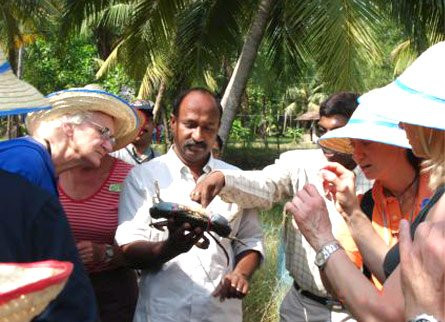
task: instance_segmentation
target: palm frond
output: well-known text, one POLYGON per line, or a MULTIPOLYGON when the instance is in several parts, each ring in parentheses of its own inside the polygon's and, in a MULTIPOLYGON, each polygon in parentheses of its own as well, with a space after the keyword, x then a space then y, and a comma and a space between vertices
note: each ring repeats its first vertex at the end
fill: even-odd
POLYGON ((376 61, 380 55, 377 39, 378 31, 376 27, 377 23, 382 16, 372 3, 355 0, 341 1, 327 0, 325 1, 303 1, 299 3, 304 6, 302 11, 307 34, 305 39, 309 54, 315 60, 321 80, 325 82, 328 89, 333 90, 360 90, 363 86, 360 75, 362 64, 376 61))

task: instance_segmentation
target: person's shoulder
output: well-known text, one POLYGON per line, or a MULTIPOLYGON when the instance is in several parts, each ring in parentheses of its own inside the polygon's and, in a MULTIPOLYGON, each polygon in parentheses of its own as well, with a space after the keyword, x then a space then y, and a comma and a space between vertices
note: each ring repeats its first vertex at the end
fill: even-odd
POLYGON ((216 171, 216 169, 229 170, 242 170, 238 167, 233 165, 219 159, 213 159, 213 166, 216 171))
POLYGON ((0 194, 2 199, 6 202, 11 202, 15 200, 25 206, 29 206, 34 208, 38 208, 38 204, 43 204, 51 200, 54 197, 45 190, 38 186, 30 182, 24 178, 20 175, 2 170, 0 170, 0 194))
POLYGON ((284 162, 289 163, 293 165, 297 165, 301 167, 307 167, 311 168, 314 167, 318 167, 322 164, 326 163, 326 159, 322 153, 321 149, 295 149, 297 150, 292 150, 282 153, 279 157, 279 162, 284 162))

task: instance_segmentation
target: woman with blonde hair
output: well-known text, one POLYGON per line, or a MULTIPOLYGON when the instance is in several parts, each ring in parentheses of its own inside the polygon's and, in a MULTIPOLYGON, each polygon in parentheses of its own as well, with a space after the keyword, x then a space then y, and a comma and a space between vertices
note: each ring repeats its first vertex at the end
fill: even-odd
MULTIPOLYGON (((426 166, 431 175, 430 186, 435 192, 431 198, 424 206, 411 226, 412 236, 423 221, 428 225, 442 224, 445 219, 445 174, 444 170, 445 140, 445 123, 443 122, 445 114, 445 41, 432 47, 420 56, 397 80, 385 87, 370 92, 360 97, 360 104, 387 118, 398 120, 404 129, 415 154, 426 159, 426 166)), ((435 321, 444 319, 443 299, 425 299, 433 304, 420 306, 429 312, 419 312, 418 307, 404 302, 400 274, 398 244, 387 252, 384 262, 384 270, 387 277, 380 293, 351 262, 333 237, 331 226, 324 201, 313 186, 308 185, 298 192, 292 201, 286 204, 286 208, 293 216, 300 229, 317 253, 316 262, 333 291, 341 298, 358 320, 369 321, 402 321, 407 318, 413 321, 435 321)), ((351 174, 338 164, 331 164, 321 172, 331 195, 335 198, 336 205, 339 210, 346 213, 353 209, 354 202, 346 198, 354 188, 351 174)), ((407 222, 402 220, 402 228, 407 222)))

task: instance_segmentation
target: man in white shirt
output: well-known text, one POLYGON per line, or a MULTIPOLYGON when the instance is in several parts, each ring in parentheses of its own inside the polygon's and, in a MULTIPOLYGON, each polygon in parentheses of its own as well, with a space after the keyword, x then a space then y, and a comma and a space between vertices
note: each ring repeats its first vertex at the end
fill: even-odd
POLYGON ((119 226, 116 233, 116 241, 120 245, 125 257, 132 266, 143 269, 140 284, 140 292, 134 321, 210 321, 214 322, 242 321, 241 299, 247 294, 249 279, 258 266, 263 256, 262 232, 255 210, 245 211, 236 204, 223 202, 220 198, 215 198, 206 209, 223 216, 229 221, 232 231, 231 236, 238 238, 233 241, 216 236, 229 255, 229 264, 223 251, 211 238, 208 249, 201 249, 193 246, 202 236, 202 232, 199 228, 191 229, 188 223, 181 226, 169 225, 167 231, 161 231, 149 225, 157 221, 150 216, 149 210, 152 205, 158 183, 161 200, 192 206, 198 206, 189 196, 199 178, 216 169, 237 169, 227 163, 213 158, 210 152, 215 141, 220 122, 222 111, 219 103, 212 93, 204 89, 191 89, 180 96, 174 106, 171 122, 174 144, 167 154, 154 159, 132 170, 124 183, 119 209, 119 226))
MULTIPOLYGON (((326 150, 296 150, 283 153, 274 163, 259 171, 222 170, 213 172, 196 186, 191 199, 199 201, 205 206, 217 193, 226 202, 235 202, 243 207, 270 208, 274 203, 291 198, 308 182, 313 184, 323 193, 323 189, 319 171, 327 161, 339 162, 349 169, 353 169, 356 173, 357 191, 362 193, 371 188, 372 184, 366 180, 362 172, 349 155, 336 153, 326 150)), ((284 299, 280 309, 280 315, 281 321, 352 321, 349 313, 341 304, 329 294, 323 285, 317 266, 314 262, 316 253, 299 231, 291 216, 286 216, 284 222, 284 239, 286 267, 295 282, 284 299)), ((340 92, 332 95, 320 105, 320 119, 317 125, 317 135, 320 136, 327 131, 344 126, 357 106, 357 94, 346 92, 340 92)), ((361 259, 358 255, 358 250, 343 219, 336 209, 332 202, 326 202, 333 227, 334 234, 353 260, 357 266, 361 266, 361 259)))

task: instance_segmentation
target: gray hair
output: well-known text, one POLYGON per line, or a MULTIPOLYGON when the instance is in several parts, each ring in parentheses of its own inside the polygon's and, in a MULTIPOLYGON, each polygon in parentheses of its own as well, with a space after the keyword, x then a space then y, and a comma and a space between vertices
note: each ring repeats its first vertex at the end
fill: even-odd
POLYGON ((62 115, 56 118, 49 120, 45 121, 41 121, 33 127, 28 129, 31 135, 36 136, 43 137, 47 137, 52 135, 64 125, 62 124, 70 124, 79 125, 92 118, 94 112, 86 111, 84 112, 77 112, 72 114, 62 115))

